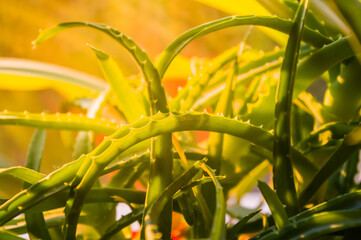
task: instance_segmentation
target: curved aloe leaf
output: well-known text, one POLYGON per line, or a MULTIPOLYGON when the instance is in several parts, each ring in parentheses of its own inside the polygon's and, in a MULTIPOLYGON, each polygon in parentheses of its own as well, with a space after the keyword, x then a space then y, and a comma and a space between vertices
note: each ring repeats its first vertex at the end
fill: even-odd
POLYGON ((266 235, 259 238, 255 237, 250 239, 268 240, 283 239, 299 239, 301 235, 303 239, 312 239, 329 234, 335 232, 347 229, 361 226, 361 220, 360 218, 361 210, 345 210, 343 211, 336 211, 319 213, 292 223, 276 231, 273 231, 266 235))
MULTIPOLYGON (((353 210, 360 210, 360 199, 361 193, 359 189, 358 191, 338 196, 325 202, 321 203, 290 218, 290 221, 293 223, 312 216, 318 213, 334 211, 353 210)), ((264 236, 268 234, 277 230, 275 226, 271 227, 254 237, 254 239, 259 239, 264 236)))
POLYGON ((46 63, 23 59, 4 58, 0 58, 0 75, 16 75, 21 84, 20 86, 18 82, 14 81, 14 83, 8 82, 4 82, 0 84, 5 86, 13 86, 18 90, 22 88, 27 89, 34 89, 34 86, 44 86, 46 87, 51 86, 60 87, 61 85, 57 82, 75 85, 87 89, 97 91, 104 91, 108 86, 102 80, 90 75, 66 68, 46 63), (50 82, 55 80, 54 84, 50 82))
POLYGON ((87 22, 64 22, 66 23, 61 23, 53 27, 46 30, 41 31, 37 38, 33 43, 35 47, 36 46, 60 33, 71 28, 80 27, 89 27, 103 32, 114 39, 124 47, 133 57, 137 63, 141 70, 147 82, 150 87, 149 96, 151 98, 150 102, 153 104, 156 111, 168 112, 164 91, 159 80, 159 75, 157 71, 149 58, 145 52, 131 39, 116 29, 103 24, 87 22))
POLYGON ((286 206, 287 211, 290 215, 294 215, 298 210, 298 201, 295 187, 293 170, 291 160, 291 118, 292 100, 296 71, 301 39, 304 27, 304 23, 307 11, 309 0, 302 0, 297 11, 293 25, 291 29, 285 53, 284 61, 281 68, 281 76, 277 88, 275 112, 274 129, 275 134, 274 143, 273 174, 273 179, 274 187, 280 199, 286 206))
MULTIPOLYGON (((280 18, 276 17, 268 17, 254 16, 236 16, 228 17, 217 20, 203 24, 192 29, 184 33, 180 36, 174 41, 163 51, 158 60, 156 64, 159 74, 162 77, 170 64, 176 55, 188 44, 195 39, 205 35, 209 33, 233 26, 246 25, 256 25, 268 27, 288 34, 290 32, 292 25, 292 21, 288 20, 284 20, 280 18)), ((325 44, 333 42, 332 40, 313 30, 306 27, 305 32, 303 36, 303 40, 308 43, 317 47, 321 47, 325 44)))
MULTIPOLYGON (((39 172, 40 166, 45 144, 46 134, 45 130, 41 129, 36 129, 31 140, 31 142, 27 152, 25 167, 32 169, 39 172)), ((50 240, 51 238, 47 226, 45 222, 43 212, 38 212, 36 213, 25 213, 25 219, 28 232, 30 239, 39 239, 50 240)), ((31 185, 24 182, 24 187, 25 189, 31 185)))
POLYGON ((52 114, 43 113, 37 114, 25 112, 24 113, 10 112, 6 111, 0 112, 0 124, 7 125, 17 125, 33 127, 40 128, 46 128, 67 130, 86 131, 92 131, 106 134, 110 134, 114 132, 118 128, 120 124, 102 119, 93 119, 80 115, 73 114, 69 113, 65 114, 60 113, 52 114))
POLYGON ((354 54, 350 46, 347 41, 347 38, 342 38, 332 43, 325 46, 320 49, 313 54, 305 58, 299 62, 297 67, 295 84, 293 96, 294 100, 300 93, 305 90, 317 79, 326 71, 337 64, 353 56, 354 54), (322 64, 318 63, 322 62, 322 64))
POLYGON ((28 168, 22 167, 11 167, 9 168, 0 168, 0 175, 11 175, 21 180, 30 184, 33 184, 37 182, 41 179, 45 177, 47 175, 38 172, 34 170, 28 168))
MULTIPOLYGON (((62 23, 52 28, 41 32, 38 37, 34 42, 35 46, 65 30, 75 27, 90 27, 102 31, 117 41, 132 55, 138 64, 148 84, 148 95, 151 106, 151 113, 153 114, 159 111, 164 112, 169 112, 165 93, 157 70, 154 66, 145 52, 132 40, 119 31, 106 25, 102 24, 86 22, 68 22, 66 23, 62 23)), ((152 202, 155 196, 171 182, 172 176, 170 169, 174 168, 172 167, 171 135, 160 136, 160 137, 152 146, 152 156, 154 164, 151 165, 150 179, 161 178, 162 180, 155 184, 151 184, 149 190, 149 196, 146 201, 152 202)), ((167 213, 168 214, 167 218, 171 219, 171 205, 169 205, 167 213)), ((167 223, 165 228, 164 232, 170 232, 170 224, 167 223)), ((86 169, 89 165, 85 164, 82 169, 86 169)), ((75 211, 80 211, 80 209, 71 208, 75 211)), ((85 174, 85 172, 81 172, 80 174, 85 174)))
POLYGON ((128 126, 124 126, 112 135, 108 137, 94 150, 89 154, 71 163, 67 164, 32 186, 28 189, 23 191, 7 202, 0 207, 0 224, 3 224, 11 219, 26 209, 34 205, 43 199, 50 192, 54 192, 66 188, 85 159, 92 159, 92 163, 89 168, 91 171, 88 176, 92 179, 92 175, 99 176, 104 168, 120 153, 137 143, 152 137, 175 131, 195 130, 212 131, 220 132, 244 138, 270 151, 272 148, 272 134, 258 127, 253 126, 247 123, 243 123, 236 120, 227 119, 223 117, 202 113, 170 114, 162 114, 160 113, 151 118, 145 117, 135 123, 128 126))

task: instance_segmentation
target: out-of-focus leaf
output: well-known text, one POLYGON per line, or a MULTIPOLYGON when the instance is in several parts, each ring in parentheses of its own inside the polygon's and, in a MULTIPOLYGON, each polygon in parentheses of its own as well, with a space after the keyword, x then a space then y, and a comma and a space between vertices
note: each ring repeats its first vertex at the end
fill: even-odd
POLYGON ((71 97, 80 97, 85 95, 89 95, 92 91, 104 91, 108 86, 102 80, 96 77, 80 72, 63 67, 31 60, 7 58, 0 58, 0 88, 8 90, 36 90, 48 88, 53 88, 71 97))
POLYGON ((3 169, 5 168, 0 169, 0 175, 11 175, 17 178, 30 184, 34 184, 35 183, 46 176, 47 175, 43 174, 31 169, 23 167, 12 167, 3 169))
MULTIPOLYGON (((41 163, 43 153, 45 145, 46 135, 45 130, 41 129, 36 129, 31 140, 27 153, 26 161, 25 166, 36 171, 39 171, 41 163)), ((28 232, 30 239, 34 240, 39 239, 50 240, 51 238, 47 226, 45 222, 43 212, 37 212, 35 213, 25 213, 25 219, 28 232)), ((27 183, 24 183, 24 190, 31 185, 27 183)))
MULTIPOLYGON (((234 0, 227 0, 222 2, 215 0, 196 0, 198 1, 231 14, 244 15, 254 14, 255 15, 269 15, 270 13, 262 4, 256 1, 249 1, 245 2, 234 0)), ((260 28, 267 35, 274 41, 278 44, 282 46, 286 45, 287 40, 284 35, 271 30, 270 29, 260 28)))
POLYGON ((19 237, 16 235, 4 230, 0 230, 0 239, 13 240, 24 240, 24 238, 19 237))
POLYGON ((0 124, 9 125, 17 125, 33 127, 40 128, 46 128, 68 130, 79 130, 92 131, 106 134, 110 134, 114 132, 119 126, 117 123, 103 119, 92 119, 81 115, 69 114, 71 113, 63 114, 58 113, 54 114, 49 114, 43 113, 37 114, 32 114, 25 111, 24 113, 10 112, 6 111, 0 112, 0 124))
POLYGON ((233 240, 238 239, 237 234, 238 236, 238 233, 245 225, 248 221, 260 212, 260 210, 258 210, 249 214, 243 218, 237 223, 227 230, 227 239, 229 240, 233 240))
POLYGON ((257 166, 250 170, 241 180, 237 185, 231 192, 232 193, 236 194, 237 198, 237 200, 239 200, 248 192, 255 186, 256 182, 268 173, 270 169, 270 164, 268 161, 264 160, 264 161, 260 162, 257 166))
POLYGON ((260 190, 270 209, 272 214, 272 216, 278 229, 279 229, 290 223, 286 212, 285 207, 280 200, 277 195, 268 185, 268 184, 262 181, 258 181, 258 187, 260 190))
POLYGON ((142 116, 146 116, 146 112, 143 105, 141 105, 141 101, 138 96, 130 86, 124 76, 122 72, 114 60, 107 54, 102 51, 91 46, 96 55, 104 75, 108 81, 113 91, 117 98, 119 106, 125 116, 129 122, 134 122, 138 120, 142 116))
POLYGON ((336 232, 347 229, 361 226, 361 220, 360 218, 361 210, 343 210, 345 211, 340 211, 324 212, 317 214, 311 216, 292 223, 280 229, 275 231, 271 231, 267 234, 262 236, 256 236, 250 239, 255 240, 257 239, 262 240, 291 239, 299 239, 301 235, 305 239, 314 239, 321 236, 324 236, 330 233, 336 232))
POLYGON ((361 142, 360 131, 361 133, 361 127, 359 126, 346 135, 343 142, 339 148, 333 153, 329 159, 324 165, 317 173, 310 183, 306 188, 300 195, 299 199, 302 206, 308 202, 308 201, 316 192, 328 178, 344 164, 353 153, 359 149, 361 142))

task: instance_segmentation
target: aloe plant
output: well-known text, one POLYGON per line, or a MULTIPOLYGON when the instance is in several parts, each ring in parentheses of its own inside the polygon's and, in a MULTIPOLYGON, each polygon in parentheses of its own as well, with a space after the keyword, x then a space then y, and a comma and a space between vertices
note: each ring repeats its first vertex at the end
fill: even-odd
MULTIPOLYGON (((127 50, 141 70, 136 82, 123 75, 122 67, 106 52, 90 45, 94 57, 103 73, 106 83, 90 75, 46 64, 6 58, 0 60, 0 76, 18 81, 18 90, 34 90, 27 81, 33 80, 36 87, 49 86, 62 93, 69 103, 80 106, 80 112, 32 112, 26 109, 22 112, 5 108, 0 114, 0 124, 36 128, 29 146, 25 165, 0 168, 0 177, 10 177, 24 183, 14 196, 2 196, 0 210, 0 236, 7 239, 21 239, 20 234, 28 233, 30 239, 127 239, 131 237, 143 239, 175 239, 171 220, 177 218, 185 219, 173 226, 185 229, 182 237, 188 239, 235 239, 247 236, 253 239, 348 238, 361 229, 360 206, 360 183, 355 181, 358 171, 360 141, 360 70, 360 25, 361 7, 358 0, 322 2, 327 10, 316 9, 321 3, 314 0, 280 0, 275 2, 257 1, 269 12, 280 16, 249 15, 245 16, 232 16, 208 22, 187 31, 170 43, 155 61, 130 38, 120 31, 107 25, 89 22, 66 22, 42 31, 34 42, 35 47, 40 44, 71 28, 85 27, 109 36, 127 50), (163 79, 175 59, 187 45, 198 38, 229 27, 251 25, 262 26, 282 33, 286 44, 265 53, 245 46, 252 37, 240 36, 240 44, 216 57, 193 61, 193 72, 185 86, 172 98, 163 85, 163 79), (46 149, 45 128, 67 135, 73 154, 63 166, 49 173, 42 170, 42 153, 46 149), (237 202, 254 189, 257 182, 260 192, 270 210, 268 214, 259 206, 247 210, 237 202), (118 202, 130 206, 131 212, 119 219, 115 218, 118 202), (130 225, 138 221, 141 226, 138 234, 133 234, 130 225), (343 22, 336 27, 329 24, 330 15, 343 22), (328 85, 321 93, 313 90, 321 85, 320 80, 328 85), (200 131, 211 132, 203 141, 198 140, 200 131), (112 117, 104 113, 113 108, 112 117), (227 213, 232 220, 226 222, 227 213)), ((56 150, 50 150, 51 158, 57 158, 56 150)))

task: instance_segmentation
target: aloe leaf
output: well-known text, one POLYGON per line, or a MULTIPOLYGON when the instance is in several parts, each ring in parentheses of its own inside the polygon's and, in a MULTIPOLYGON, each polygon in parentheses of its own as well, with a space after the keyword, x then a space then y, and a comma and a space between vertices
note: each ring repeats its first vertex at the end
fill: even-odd
POLYGON ((151 102, 157 110, 164 112, 168 112, 164 91, 159 80, 159 75, 157 71, 149 58, 145 52, 131 39, 116 29, 103 24, 87 22, 64 22, 66 23, 61 23, 53 27, 46 30, 41 31, 37 38, 33 43, 35 47, 36 46, 60 33, 71 28, 80 27, 89 27, 103 32, 115 40, 123 46, 133 57, 137 63, 141 70, 147 82, 151 87, 151 91, 149 91, 149 97, 151 98, 151 102))
POLYGON ((145 224, 145 233, 146 239, 156 239, 161 238, 162 234, 158 231, 158 227, 157 227, 160 214, 162 210, 169 200, 182 186, 186 184, 201 170, 201 166, 202 162, 198 161, 196 163, 180 176, 171 183, 161 194, 149 207, 144 218, 145 224))
POLYGON ((53 86, 64 90, 61 86, 63 85, 68 86, 67 84, 75 85, 85 89, 96 91, 104 91, 108 85, 96 77, 67 68, 46 63, 23 59, 4 58, 0 58, 0 75, 5 76, 16 76, 14 83, 8 82, 2 82, 0 86, 6 88, 12 89, 11 86, 16 87, 17 90, 22 89, 26 90, 30 89, 34 89, 34 86, 45 87, 53 86))
POLYGON ((21 180, 30 184, 33 184, 37 182, 41 179, 45 177, 47 175, 38 172, 34 170, 28 168, 22 167, 11 167, 9 168, 0 168, 0 175, 11 175, 21 180))
MULTIPOLYGON (((350 210, 360 210, 360 203, 359 205, 360 197, 360 190, 349 193, 342 195, 338 196, 327 201, 319 204, 290 218, 291 223, 296 222, 309 217, 313 216, 318 213, 327 212, 337 211, 350 210)), ((264 236, 272 232, 277 230, 275 226, 271 227, 254 237, 254 239, 259 239, 264 236)))
POLYGON ((258 210, 249 214, 243 218, 238 222, 230 228, 227 231, 227 239, 231 240, 235 240, 238 239, 238 232, 242 230, 247 222, 260 212, 260 210, 258 210))
POLYGON ((216 177, 215 170, 211 169, 210 167, 203 163, 201 163, 201 167, 204 172, 205 172, 211 177, 216 190, 216 202, 214 215, 210 234, 209 239, 214 240, 223 239, 225 236, 225 224, 226 204, 222 186, 216 177))
MULTIPOLYGON (((95 181, 94 176, 99 176, 104 168, 116 157, 122 152, 135 144, 155 136, 175 131, 196 130, 216 131, 244 138, 259 146, 271 151, 273 135, 268 132, 258 127, 253 126, 247 123, 243 123, 237 120, 233 120, 222 117, 203 113, 169 114, 164 114, 160 113, 150 118, 145 117, 135 123, 128 126, 124 126, 113 134, 105 139, 99 146, 86 156, 82 156, 77 160, 69 164, 64 165, 62 168, 54 172, 42 180, 15 196, 0 207, 0 224, 3 224, 19 214, 19 213, 41 201, 47 193, 56 191, 66 188, 75 175, 81 164, 87 159, 91 159, 91 164, 88 169, 90 172, 86 173, 89 177, 84 184, 93 185, 91 179, 95 181)), ((86 192, 82 193, 85 199, 86 192)))
POLYGON ((360 148, 361 141, 360 136, 361 127, 357 127, 345 136, 344 140, 339 148, 333 153, 329 159, 324 165, 317 173, 310 183, 306 188, 300 195, 300 204, 305 205, 328 178, 347 161, 350 156, 360 148))
POLYGON ((354 54, 352 50, 347 41, 347 38, 341 38, 334 42, 325 46, 318 50, 313 54, 305 58, 299 62, 297 67, 295 84, 293 96, 294 100, 300 93, 308 88, 310 84, 320 77, 324 72, 328 70, 332 67, 348 58, 352 57, 354 54), (318 63, 322 62, 322 64, 318 63))
POLYGON ((104 240, 109 239, 118 232, 122 230, 124 227, 128 226, 132 223, 138 220, 138 221, 141 220, 143 214, 143 210, 145 209, 140 208, 138 209, 136 209, 132 212, 127 215, 121 217, 121 219, 117 221, 110 226, 108 228, 104 234, 100 239, 100 240, 104 240))
MULTIPOLYGON (((309 10, 307 15, 305 25, 310 28, 320 32, 322 34, 326 36, 330 36, 329 35, 326 30, 324 25, 319 21, 317 19, 311 10, 309 10)), ((292 9, 292 11, 296 12, 298 7, 299 6, 297 2, 290 0, 282 0, 288 7, 292 9)))
MULTIPOLYGON (((58 24, 57 26, 41 32, 38 37, 34 42, 34 47, 63 31, 75 27, 88 27, 102 31, 117 41, 131 54, 138 64, 143 74, 148 85, 148 93, 149 101, 151 104, 151 113, 153 114, 159 111, 164 112, 169 112, 168 108, 165 93, 161 83, 159 75, 157 70, 154 66, 145 52, 132 40, 116 29, 112 28, 107 25, 87 22, 69 22, 58 24)), ((172 178, 170 169, 172 168, 171 135, 159 136, 158 141, 154 141, 152 149, 152 157, 155 163, 151 165, 151 170, 150 179, 159 178, 163 179, 159 183, 150 185, 149 191, 150 195, 147 199, 149 203, 153 201, 155 196, 159 194, 159 191, 169 184, 172 178)), ((169 205, 167 212, 167 218, 171 219, 171 205, 169 205)), ((164 232, 170 232, 170 224, 166 223, 166 224, 164 232)), ((87 168, 89 166, 84 164, 83 169, 87 168)), ((85 184, 84 187, 90 187, 90 185, 85 184)), ((79 209, 73 211, 81 213, 79 209)), ((85 172, 83 172, 78 175, 85 174, 85 172)), ((83 200, 79 200, 80 205, 83 200)))
MULTIPOLYGON (((268 27, 288 34, 290 32, 292 25, 292 21, 282 19, 277 17, 272 17, 254 16, 236 16, 228 17, 217 20, 203 24, 185 32, 169 45, 162 53, 158 59, 156 66, 158 71, 161 78, 176 55, 188 44, 195 39, 210 33, 229 27, 243 25, 256 25, 268 27)), ((315 31, 306 27, 305 32, 303 36, 303 40, 308 43, 317 47, 322 47, 324 44, 332 42, 330 39, 315 31)))
POLYGON ((145 116, 146 112, 144 108, 141 104, 140 100, 125 78, 123 74, 114 60, 107 54, 102 51, 91 46, 96 55, 103 72, 118 100, 119 105, 123 112, 128 122, 134 122, 139 119, 142 115, 145 116))
POLYGON ((286 212, 285 207, 281 202, 276 193, 269 187, 267 183, 264 182, 259 180, 258 183, 258 187, 260 190, 270 209, 272 214, 272 216, 278 229, 279 229, 290 223, 286 212))
POLYGON ((288 43, 286 49, 284 60, 281 69, 281 74, 277 89, 274 127, 275 137, 274 142, 273 177, 274 187, 280 199, 286 206, 288 213, 291 215, 295 214, 298 210, 298 201, 294 181, 293 170, 291 160, 291 119, 292 99, 299 52, 301 39, 304 27, 304 23, 309 1, 307 0, 302 0, 297 11, 292 29, 290 31, 288 43))
POLYGON ((279 239, 297 239, 301 236, 306 239, 313 239, 318 237, 327 235, 327 234, 347 229, 361 226, 361 220, 360 218, 361 210, 345 210, 343 211, 336 211, 319 213, 292 223, 276 231, 273 231, 259 238, 255 237, 250 239, 268 240, 279 239))
MULTIPOLYGON (((351 28, 353 33, 356 35, 356 39, 352 36, 349 40, 355 51, 358 58, 359 62, 361 61, 360 55, 361 47, 361 16, 360 18, 361 12, 361 4, 360 2, 356 0, 352 0, 346 1, 335 0, 334 2, 337 6, 347 21, 351 28)), ((348 31, 347 34, 349 34, 348 31)))
MULTIPOLYGON (((46 134, 45 130, 41 129, 36 129, 31 140, 31 142, 28 149, 26 158, 25 167, 38 171, 40 170, 41 161, 45 145, 46 134)), ((43 212, 38 212, 36 213, 25 213, 25 219, 28 232, 30 239, 51 239, 47 226, 45 222, 43 212)), ((24 189, 29 188, 30 184, 24 182, 24 189)))
POLYGON ((41 113, 39 114, 24 112, 25 113, 9 112, 6 110, 0 113, 0 124, 7 125, 17 125, 41 128, 60 129, 65 130, 88 131, 92 131, 100 133, 109 134, 113 133, 119 126, 117 123, 103 119, 93 119, 80 115, 68 113, 67 114, 59 113, 53 114, 41 113))

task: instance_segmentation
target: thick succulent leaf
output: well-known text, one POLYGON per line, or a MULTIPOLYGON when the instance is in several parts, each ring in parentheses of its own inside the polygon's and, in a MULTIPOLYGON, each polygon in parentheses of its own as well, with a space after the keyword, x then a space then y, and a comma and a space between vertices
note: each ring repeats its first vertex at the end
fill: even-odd
MULTIPOLYGON (((285 33, 289 33, 291 29, 292 25, 292 21, 288 20, 284 20, 280 18, 276 17, 267 17, 255 16, 251 15, 249 16, 236 16, 228 17, 203 24, 188 31, 184 33, 180 36, 174 41, 163 51, 158 60, 156 64, 160 76, 162 77, 173 59, 185 46, 195 39, 205 35, 209 33, 229 27, 243 25, 256 25, 268 27, 285 33)), ((313 30, 305 27, 305 32, 303 36, 303 40, 308 43, 317 47, 322 47, 324 44, 333 42, 332 40, 313 30)))
POLYGON ((262 240, 285 239, 299 239, 301 235, 303 239, 314 239, 318 237, 327 235, 327 234, 347 229, 361 226, 361 220, 360 218, 361 210, 343 210, 345 211, 340 211, 324 212, 317 214, 311 216, 292 223, 276 231, 273 231, 261 237, 256 237, 250 239, 254 240, 257 239, 262 240))
POLYGON ((29 113, 25 111, 24 113, 12 112, 5 111, 0 113, 0 124, 7 125, 17 125, 33 127, 40 128, 45 128, 66 130, 85 131, 92 131, 105 134, 110 134, 114 132, 120 125, 112 121, 107 121, 104 119, 94 119, 86 117, 82 115, 78 115, 69 113, 65 114, 61 113, 51 114, 42 113, 38 114, 29 113))
POLYGON ((223 188, 222 186, 216 177, 215 170, 211 169, 210 167, 203 163, 201 163, 201 167, 203 171, 209 175, 211 177, 216 190, 215 194, 216 196, 216 202, 214 214, 211 231, 210 234, 209 239, 213 240, 224 239, 226 233, 225 230, 225 222, 226 206, 225 197, 223 192, 223 188))
POLYGON ((273 179, 274 187, 281 201, 286 205, 288 213, 291 215, 295 214, 298 210, 298 200, 295 187, 293 169, 291 159, 291 119, 292 99, 296 73, 300 44, 303 32, 305 20, 309 2, 308 0, 302 0, 296 13, 294 23, 290 31, 289 39, 287 45, 284 60, 281 69, 281 73, 277 88, 274 127, 274 136, 273 179))
MULTIPOLYGON (((41 163, 43 153, 45 145, 46 135, 45 130, 41 129, 36 129, 32 137, 31 142, 28 149, 26 158, 25 167, 32 169, 36 171, 39 171, 41 163)), ((25 213, 25 219, 27 227, 28 232, 30 239, 39 239, 50 240, 51 238, 42 212, 35 213, 25 213)), ((31 186, 27 183, 24 183, 24 188, 31 186)))
POLYGON ((271 210, 272 216, 278 229, 279 229, 285 226, 290 223, 286 212, 285 207, 281 202, 276 193, 269 187, 267 183, 264 182, 259 180, 258 183, 258 187, 260 190, 270 209, 271 210))
POLYGON ((297 67, 295 84, 293 98, 294 99, 303 91, 304 91, 317 79, 326 71, 337 64, 353 56, 354 54, 350 46, 347 41, 347 38, 341 38, 334 42, 325 46, 318 50, 313 54, 305 58, 299 62, 297 67), (318 63, 322 62, 322 64, 318 63))
POLYGON ((36 46, 60 33, 66 30, 77 27, 87 27, 95 29, 101 31, 111 37, 123 46, 133 57, 137 63, 141 70, 148 84, 149 90, 150 103, 154 104, 155 111, 168 112, 167 105, 166 97, 162 86, 159 79, 159 75, 157 71, 146 53, 131 39, 116 29, 103 24, 88 22, 83 22, 67 22, 59 24, 53 27, 46 30, 41 31, 36 40, 32 43, 36 46))
MULTIPOLYGON (((99 146, 86 156, 82 156, 77 160, 64 166, 50 175, 15 196, 0 207, 0 224, 3 224, 34 204, 50 192, 54 192, 66 188, 68 184, 74 177, 79 168, 85 160, 91 160, 93 163, 83 170, 90 170, 89 179, 95 179, 94 176, 99 176, 105 167, 115 158, 121 153, 135 144, 155 136, 176 131, 202 130, 220 132, 244 138, 261 147, 269 151, 272 151, 272 134, 258 127, 253 126, 247 123, 243 123, 234 119, 228 119, 220 116, 212 115, 205 113, 195 113, 192 112, 184 114, 165 114, 159 113, 151 118, 145 117, 141 119, 137 122, 128 126, 124 126, 113 134, 105 139, 99 146)), ((91 185, 91 181, 87 183, 91 185)))

